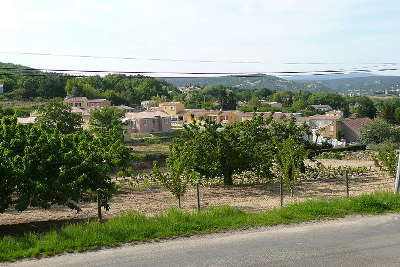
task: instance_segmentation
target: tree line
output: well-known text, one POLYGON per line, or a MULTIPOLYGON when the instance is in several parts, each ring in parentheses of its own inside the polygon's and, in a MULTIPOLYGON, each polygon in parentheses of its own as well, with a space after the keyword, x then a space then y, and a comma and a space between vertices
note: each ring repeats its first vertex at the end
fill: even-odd
POLYGON ((70 106, 66 105, 60 101, 51 101, 39 109, 39 116, 36 124, 18 124, 15 116, 6 116, 1 119, 0 126, 0 214, 12 206, 20 212, 30 207, 48 208, 55 204, 64 205, 80 211, 79 204, 83 199, 89 199, 100 190, 103 196, 101 205, 108 209, 108 200, 115 188, 109 173, 113 169, 124 164, 129 159, 129 152, 123 142, 120 123, 112 123, 115 127, 102 128, 98 127, 102 117, 102 113, 91 115, 90 130, 81 129, 82 118, 77 114, 71 113, 70 106))

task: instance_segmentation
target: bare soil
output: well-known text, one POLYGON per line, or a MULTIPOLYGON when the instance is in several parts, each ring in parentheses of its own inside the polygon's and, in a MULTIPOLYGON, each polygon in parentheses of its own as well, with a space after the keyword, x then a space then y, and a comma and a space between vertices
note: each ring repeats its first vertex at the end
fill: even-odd
MULTIPOLYGON (((254 211, 270 210, 279 206, 279 191, 278 184, 269 183, 262 185, 218 186, 201 188, 201 204, 203 208, 221 205, 230 205, 243 210, 254 211)), ((103 212, 105 217, 109 218, 132 210, 142 212, 148 215, 152 215, 164 211, 173 206, 177 206, 177 201, 169 192, 160 187, 147 188, 140 191, 135 191, 124 185, 113 198, 111 202, 111 209, 103 212)), ((48 210, 32 208, 23 212, 18 212, 14 210, 10 210, 0 215, 0 234, 5 234, 12 229, 11 225, 29 226, 40 228, 37 222, 62 222, 85 220, 97 216, 96 203, 83 203, 82 212, 78 213, 65 207, 55 206, 48 210)), ((355 167, 360 166, 371 167, 372 171, 367 175, 359 177, 350 177, 350 192, 352 196, 378 191, 391 190, 394 179, 373 166, 373 161, 347 160, 322 160, 320 162, 327 166, 348 166, 355 167)), ((321 199, 342 197, 346 195, 346 188, 343 176, 333 179, 301 181, 296 187, 293 198, 286 192, 284 203, 292 203, 312 199, 321 199)), ((195 210, 197 206, 195 188, 190 188, 182 201, 183 210, 195 210)))

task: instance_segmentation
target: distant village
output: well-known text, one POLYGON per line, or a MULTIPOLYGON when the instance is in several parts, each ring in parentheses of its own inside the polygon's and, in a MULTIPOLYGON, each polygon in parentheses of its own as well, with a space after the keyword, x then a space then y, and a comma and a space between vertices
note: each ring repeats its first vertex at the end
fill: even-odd
MULTIPOLYGON (((128 134, 133 133, 149 133, 170 132, 173 127, 182 127, 183 124, 192 123, 193 121, 210 120, 225 125, 252 119, 256 115, 261 115, 265 118, 273 117, 272 119, 277 121, 290 118, 294 118, 298 124, 303 123, 309 125, 312 135, 307 137, 311 141, 320 144, 325 142, 331 144, 335 147, 341 147, 353 144, 359 144, 362 128, 372 123, 372 120, 368 118, 344 118, 342 111, 334 110, 328 105, 310 105, 321 114, 306 117, 299 113, 267 112, 243 112, 236 110, 226 110, 186 109, 183 103, 177 102, 163 102, 159 103, 158 107, 152 107, 149 101, 142 101, 141 106, 137 108, 122 105, 114 107, 124 110, 124 115, 125 129, 128 134)), ((111 106, 111 102, 106 99, 89 99, 86 97, 66 97, 63 102, 71 105, 71 112, 82 114, 83 122, 82 128, 88 128, 89 113, 94 109, 111 106)), ((18 123, 25 124, 34 123, 38 115, 36 112, 32 112, 29 117, 24 117, 18 118, 18 123)), ((261 104, 269 105, 272 107, 282 107, 282 103, 265 101, 261 104)))

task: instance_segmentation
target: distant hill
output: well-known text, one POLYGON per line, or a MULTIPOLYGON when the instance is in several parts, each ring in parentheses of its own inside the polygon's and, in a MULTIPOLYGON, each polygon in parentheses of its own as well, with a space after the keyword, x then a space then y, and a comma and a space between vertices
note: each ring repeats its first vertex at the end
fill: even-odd
POLYGON ((354 72, 356 73, 342 74, 334 74, 314 75, 302 75, 287 77, 285 77, 286 80, 295 81, 315 81, 330 80, 335 79, 354 78, 367 77, 376 76, 374 77, 379 76, 374 74, 365 72, 354 72))
POLYGON ((268 88, 274 90, 280 90, 295 91, 306 90, 314 92, 327 92, 331 90, 324 85, 318 82, 309 82, 307 81, 299 83, 298 82, 290 81, 280 78, 273 76, 261 74, 250 76, 239 76, 205 77, 199 78, 195 77, 187 78, 167 78, 166 80, 174 84, 179 87, 194 85, 199 86, 218 85, 222 85, 239 89, 247 89, 268 88))
POLYGON ((335 79, 320 81, 319 82, 325 86, 330 88, 335 91, 345 93, 351 90, 358 90, 364 94, 371 94, 377 91, 400 89, 400 76, 372 76, 370 77, 351 78, 339 79, 335 79))
POLYGON ((4 63, 0 62, 0 79, 3 78, 4 78, 10 75, 27 75, 25 74, 33 75, 37 75, 42 73, 39 71, 34 70, 26 66, 16 64, 8 63, 4 63))

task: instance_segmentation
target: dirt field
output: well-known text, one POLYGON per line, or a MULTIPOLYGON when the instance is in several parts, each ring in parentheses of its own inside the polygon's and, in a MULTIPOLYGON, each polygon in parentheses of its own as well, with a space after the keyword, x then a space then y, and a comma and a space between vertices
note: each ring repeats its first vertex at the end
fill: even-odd
MULTIPOLYGON (((271 209, 279 206, 279 190, 277 184, 270 183, 266 185, 250 185, 226 187, 226 186, 205 187, 201 188, 201 195, 202 207, 210 207, 218 205, 228 205, 249 211, 258 211, 271 209)), ((176 200, 171 194, 160 187, 144 189, 140 191, 135 191, 127 187, 123 187, 112 199, 110 212, 105 211, 104 214, 107 218, 132 210, 139 211, 151 215, 166 210, 171 207, 176 205, 176 200)), ((54 207, 50 210, 30 209, 21 213, 11 210, 0 215, 0 226, 51 220, 59 221, 75 219, 84 219, 96 216, 96 203, 87 203, 82 205, 82 212, 78 213, 67 208, 63 207, 54 207)), ((357 195, 376 191, 391 190, 393 179, 373 167, 373 161, 329 160, 318 160, 327 166, 350 166, 354 167, 359 166, 372 167, 372 173, 359 177, 350 177, 350 195, 357 195)), ((285 197, 285 203, 290 203, 319 198, 332 198, 346 196, 345 182, 343 178, 332 179, 305 181, 296 186, 294 197, 287 193, 285 197)), ((183 210, 194 210, 196 207, 196 197, 194 188, 191 188, 182 200, 183 210)))

